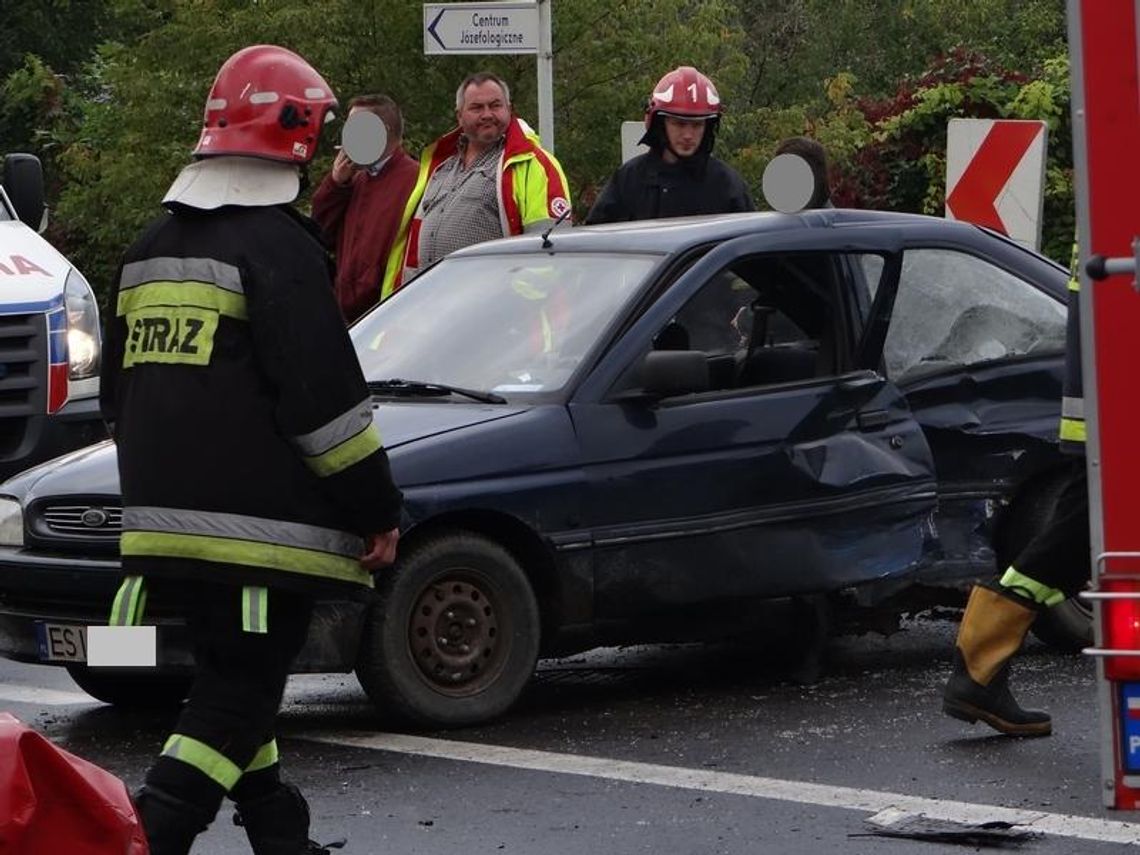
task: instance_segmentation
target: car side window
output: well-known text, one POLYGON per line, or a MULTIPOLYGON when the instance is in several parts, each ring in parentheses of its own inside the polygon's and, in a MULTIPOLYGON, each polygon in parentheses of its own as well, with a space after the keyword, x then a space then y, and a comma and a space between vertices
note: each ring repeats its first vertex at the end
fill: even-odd
POLYGON ((802 253, 750 257, 739 261, 712 277, 656 335, 652 347, 659 350, 699 350, 707 355, 711 390, 742 388, 798 381, 835 374, 838 334, 837 318, 843 315, 836 310, 843 268, 833 253, 802 253))
POLYGON ((747 342, 746 312, 756 296, 752 287, 729 268, 717 275, 694 296, 676 316, 672 330, 682 326, 688 335, 690 349, 703 351, 710 355, 732 354, 747 342))
POLYGON ((888 376, 898 382, 944 369, 966 367, 1006 358, 1062 349, 1065 343, 1065 305, 1027 282, 982 259, 960 251, 930 248, 909 250, 904 254, 901 276, 883 353, 888 376))

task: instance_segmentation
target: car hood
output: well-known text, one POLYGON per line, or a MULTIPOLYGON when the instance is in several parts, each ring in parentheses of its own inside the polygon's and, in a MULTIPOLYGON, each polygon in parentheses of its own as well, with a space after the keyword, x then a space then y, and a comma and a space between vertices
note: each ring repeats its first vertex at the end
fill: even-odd
POLYGON ((483 404, 471 402, 438 402, 419 399, 405 402, 384 402, 375 406, 374 419, 385 447, 392 450, 408 443, 460 429, 512 417, 528 411, 532 407, 507 404, 483 404))
MULTIPOLYGON (((118 495, 119 485, 114 442, 104 441, 41 464, 9 479, 0 485, 0 494, 16 496, 26 503, 43 496, 74 495, 118 495)), ((407 402, 381 403, 375 406, 374 418, 386 449, 390 451, 419 440, 519 415, 530 410, 529 406, 441 402, 421 399, 407 402)))

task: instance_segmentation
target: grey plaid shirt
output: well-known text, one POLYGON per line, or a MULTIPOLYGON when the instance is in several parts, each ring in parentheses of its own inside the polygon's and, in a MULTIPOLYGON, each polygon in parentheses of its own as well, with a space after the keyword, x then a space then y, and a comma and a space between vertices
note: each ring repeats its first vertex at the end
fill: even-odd
POLYGON ((504 236, 497 197, 498 165, 505 143, 501 139, 497 145, 482 154, 467 169, 463 167, 464 147, 443 162, 430 178, 422 199, 422 224, 419 238, 418 261, 421 268, 460 248, 504 236))

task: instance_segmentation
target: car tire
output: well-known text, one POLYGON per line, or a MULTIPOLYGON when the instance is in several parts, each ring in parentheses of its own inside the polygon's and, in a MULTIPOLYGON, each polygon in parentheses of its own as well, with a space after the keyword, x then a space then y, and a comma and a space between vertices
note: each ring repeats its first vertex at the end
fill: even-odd
MULTIPOLYGON (((1064 486, 1064 477, 1048 476, 1032 481, 1019 492, 998 530, 993 544, 998 574, 1009 567, 1036 532, 1047 523, 1050 510, 1064 486)), ((1049 646, 1064 652, 1077 652, 1093 644, 1094 637, 1092 611, 1085 602, 1074 596, 1056 606, 1043 611, 1034 622, 1032 629, 1034 635, 1049 646)))
POLYGON ((150 670, 134 670, 127 672, 120 670, 92 669, 85 665, 66 665, 67 672, 82 690, 96 699, 115 706, 128 709, 154 709, 175 707, 187 697, 192 681, 192 674, 161 672, 150 670))
POLYGON ((482 723, 504 713, 519 696, 534 670, 540 642, 540 617, 533 589, 518 561, 503 546, 471 532, 437 533, 401 555, 393 570, 378 573, 376 599, 364 629, 355 673, 368 696, 385 718, 416 726, 449 728, 482 723))

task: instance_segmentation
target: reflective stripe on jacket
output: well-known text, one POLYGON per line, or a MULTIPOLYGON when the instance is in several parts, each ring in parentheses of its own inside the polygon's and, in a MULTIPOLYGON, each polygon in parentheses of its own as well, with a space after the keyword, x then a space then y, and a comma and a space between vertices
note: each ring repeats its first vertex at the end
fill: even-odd
POLYGON ((1077 273, 1078 257, 1078 246, 1074 243, 1072 252, 1071 275, 1068 285, 1068 308, 1066 332, 1066 358, 1059 434, 1062 450, 1072 453, 1084 454, 1086 438, 1086 426, 1084 412, 1080 326, 1080 285, 1077 273))
POLYGON ((127 252, 106 330, 101 395, 104 415, 114 426, 124 510, 121 550, 124 574, 222 582, 239 586, 286 587, 315 594, 340 586, 372 586, 372 576, 359 566, 364 536, 398 526, 401 503, 373 417, 371 399, 332 292, 324 252, 304 219, 285 207, 244 208, 231 206, 208 212, 181 207, 157 220, 127 252))
MULTIPOLYGON (((540 147, 539 138, 527 124, 513 116, 506 132, 503 154, 498 167, 498 207, 503 236, 507 237, 544 228, 570 210, 570 193, 562 168, 555 157, 540 147)), ((417 272, 419 265, 418 244, 419 230, 422 220, 421 202, 429 180, 442 163, 459 151, 460 130, 456 128, 427 147, 421 156, 420 169, 415 186, 405 206, 396 240, 389 256, 382 287, 381 299, 386 299, 417 272)))

